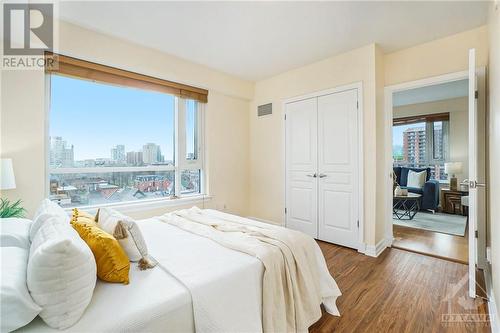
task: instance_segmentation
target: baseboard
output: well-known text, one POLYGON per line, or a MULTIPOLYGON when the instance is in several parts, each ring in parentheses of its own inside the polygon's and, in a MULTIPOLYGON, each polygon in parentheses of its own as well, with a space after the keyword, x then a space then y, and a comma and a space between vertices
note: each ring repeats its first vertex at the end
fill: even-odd
POLYGON ((484 269, 486 287, 488 296, 488 309, 490 321, 491 328, 491 332, 495 333, 500 331, 500 321, 497 304, 495 300, 495 296, 493 292, 493 289, 491 277, 491 272, 488 264, 485 270, 484 269))
POLYGON ((369 256, 373 257, 377 257, 388 247, 388 243, 386 239, 385 238, 381 240, 375 245, 366 245, 365 251, 364 253, 369 256))

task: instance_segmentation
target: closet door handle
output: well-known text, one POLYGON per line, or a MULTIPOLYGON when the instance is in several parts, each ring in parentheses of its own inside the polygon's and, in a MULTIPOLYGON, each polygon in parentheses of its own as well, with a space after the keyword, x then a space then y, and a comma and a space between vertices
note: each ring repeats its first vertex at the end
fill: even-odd
POLYGON ((328 176, 327 175, 322 173, 320 173, 319 176, 319 178, 323 178, 328 176))
POLYGON ((317 174, 315 173, 313 174, 307 174, 307 178, 308 177, 316 178, 317 176, 317 174))

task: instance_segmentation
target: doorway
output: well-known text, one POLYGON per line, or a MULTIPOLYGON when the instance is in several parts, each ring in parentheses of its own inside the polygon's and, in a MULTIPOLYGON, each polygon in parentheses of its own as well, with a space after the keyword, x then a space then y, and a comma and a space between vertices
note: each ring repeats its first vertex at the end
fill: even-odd
POLYGON ((393 200, 392 204, 393 214, 392 218, 394 239, 393 246, 399 248, 443 258, 463 263, 468 263, 467 203, 468 192, 468 78, 393 92, 392 156, 393 162, 393 200))
POLYGON ((469 209, 469 180, 485 179, 485 141, 486 137, 485 104, 485 70, 472 67, 472 71, 458 72, 392 86, 385 88, 386 166, 389 176, 386 191, 386 239, 395 247, 414 252, 468 264, 473 259, 470 270, 485 268, 486 259, 485 236, 485 210, 484 190, 473 189, 473 200, 477 202, 471 216, 469 209))

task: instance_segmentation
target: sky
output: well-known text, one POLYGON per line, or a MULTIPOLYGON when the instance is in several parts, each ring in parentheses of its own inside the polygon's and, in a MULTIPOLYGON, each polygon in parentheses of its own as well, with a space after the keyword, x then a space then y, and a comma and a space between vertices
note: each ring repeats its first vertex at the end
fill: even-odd
MULTIPOLYGON (((74 145, 75 160, 102 158, 110 158, 110 149, 119 144, 125 145, 125 151, 140 151, 145 143, 155 143, 160 145, 162 153, 166 160, 173 160, 174 120, 174 97, 163 93, 124 87, 120 87, 60 76, 52 74, 51 81, 50 132, 50 136, 60 136, 70 144, 74 145)), ((188 142, 191 137, 188 130, 188 142)), ((188 126, 193 124, 191 119, 188 126)))

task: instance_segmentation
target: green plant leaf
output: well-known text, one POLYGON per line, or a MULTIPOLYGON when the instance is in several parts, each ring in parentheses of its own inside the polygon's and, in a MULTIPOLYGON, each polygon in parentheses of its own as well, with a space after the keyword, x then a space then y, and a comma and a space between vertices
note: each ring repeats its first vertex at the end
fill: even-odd
POLYGON ((11 217, 21 218, 25 216, 25 214, 26 210, 21 206, 22 201, 18 200, 12 203, 7 199, 0 199, 1 200, 0 205, 0 218, 13 218, 11 217))

